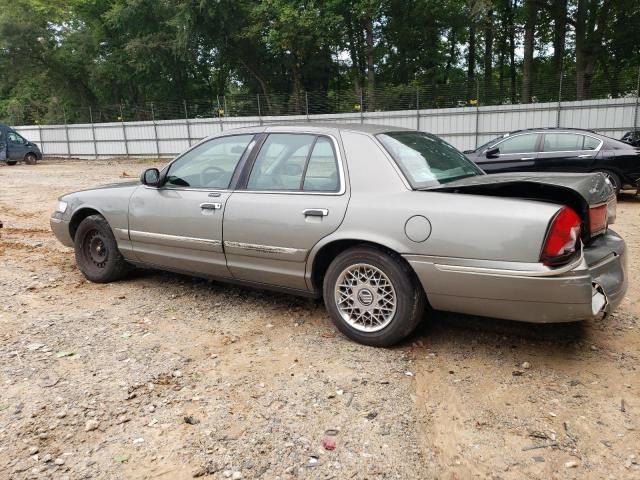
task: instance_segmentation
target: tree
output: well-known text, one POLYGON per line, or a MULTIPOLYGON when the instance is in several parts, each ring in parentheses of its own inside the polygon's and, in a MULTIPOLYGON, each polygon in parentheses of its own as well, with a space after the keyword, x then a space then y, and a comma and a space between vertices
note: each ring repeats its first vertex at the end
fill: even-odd
POLYGON ((575 17, 572 21, 575 29, 576 99, 581 100, 590 98, 591 82, 599 55, 603 48, 603 39, 608 26, 607 18, 611 5, 610 0, 578 0, 575 17))
MULTIPOLYGON (((228 110, 224 115, 256 114, 258 104, 263 114, 300 113, 306 110, 304 91, 309 93, 311 113, 352 110, 362 97, 365 109, 414 108, 419 91, 419 106, 455 106, 480 97, 481 103, 532 101, 534 93, 540 101, 555 100, 561 73, 566 87, 575 84, 575 99, 633 94, 636 88, 640 50, 640 2, 633 0, 378 0, 0 0, 0 117, 23 121, 89 121, 89 105, 96 120, 117 120, 123 104, 126 119, 150 117, 148 104, 152 102, 158 119, 185 115, 183 99, 193 106, 189 114, 217 115, 217 98, 225 97, 228 110)), ((572 98, 572 88, 567 88, 565 98, 572 98)))
POLYGON ((524 33, 523 69, 522 91, 521 96, 521 103, 530 103, 532 98, 533 70, 534 44, 534 39, 537 16, 537 5, 536 0, 524 0, 524 8, 525 18, 524 33))

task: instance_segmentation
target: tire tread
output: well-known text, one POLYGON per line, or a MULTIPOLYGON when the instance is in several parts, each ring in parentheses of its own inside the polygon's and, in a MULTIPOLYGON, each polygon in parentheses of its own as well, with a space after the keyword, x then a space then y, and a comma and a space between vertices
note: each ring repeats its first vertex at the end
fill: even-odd
POLYGON ((414 272, 404 259, 394 252, 387 251, 367 245, 353 247, 337 255, 325 274, 323 289, 325 304, 333 322, 340 331, 350 338, 360 343, 372 346, 387 347, 398 343, 413 332, 422 319, 427 303, 424 291, 414 272), (389 276, 398 276, 406 281, 408 289, 400 290, 400 286, 394 282, 398 304, 402 301, 410 303, 410 309, 403 320, 394 320, 381 331, 368 333, 355 330, 344 322, 337 311, 333 297, 333 281, 342 270, 348 266, 349 259, 354 258, 350 263, 355 263, 356 258, 369 257, 373 265, 387 267, 386 263, 390 264, 391 270, 396 269, 398 271, 384 271, 389 276))
POLYGON ((78 227, 75 236, 75 251, 76 263, 86 278, 95 283, 108 283, 122 279, 130 273, 134 267, 126 261, 117 247, 117 243, 107 220, 101 215, 90 215, 83 220, 78 227), (81 265, 84 261, 79 252, 81 248, 80 243, 85 229, 92 224, 96 225, 106 233, 109 241, 113 245, 109 245, 110 255, 113 255, 113 261, 109 269, 109 271, 100 276, 87 274, 81 265))

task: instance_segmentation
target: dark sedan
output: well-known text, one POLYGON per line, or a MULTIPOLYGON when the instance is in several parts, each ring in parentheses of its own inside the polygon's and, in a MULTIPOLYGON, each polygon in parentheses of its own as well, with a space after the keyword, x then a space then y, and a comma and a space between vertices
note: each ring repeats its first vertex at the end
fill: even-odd
POLYGON ((638 190, 640 179, 640 148, 587 130, 569 129, 530 129, 511 132, 490 141, 472 151, 464 153, 487 173, 493 173, 519 171, 558 172, 604 172, 618 193, 623 188, 638 190))

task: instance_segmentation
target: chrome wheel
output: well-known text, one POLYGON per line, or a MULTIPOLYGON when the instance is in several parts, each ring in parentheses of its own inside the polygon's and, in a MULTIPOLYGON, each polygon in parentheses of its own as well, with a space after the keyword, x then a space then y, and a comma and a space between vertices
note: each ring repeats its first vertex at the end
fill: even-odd
POLYGON ((618 192, 620 187, 619 187, 617 178, 615 176, 608 172, 603 172, 611 184, 613 188, 616 193, 618 192))
POLYGON ((364 332, 375 332, 383 329, 391 322, 396 311, 397 301, 395 289, 386 274, 379 269, 369 264, 360 263, 349 266, 341 272, 335 285, 334 296, 337 308, 341 316, 352 328, 364 332))

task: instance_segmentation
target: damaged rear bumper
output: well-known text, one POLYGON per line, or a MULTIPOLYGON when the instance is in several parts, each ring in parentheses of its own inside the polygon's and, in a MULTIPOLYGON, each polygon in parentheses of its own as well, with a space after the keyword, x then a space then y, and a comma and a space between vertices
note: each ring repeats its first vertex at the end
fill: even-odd
POLYGON ((623 239, 611 230, 584 249, 581 257, 571 264, 560 268, 551 268, 538 264, 521 264, 510 262, 492 262, 480 260, 449 259, 409 255, 405 256, 421 281, 431 305, 434 309, 505 319, 541 323, 568 322, 602 317, 615 309, 623 299, 627 289, 626 262, 626 247, 623 239))

